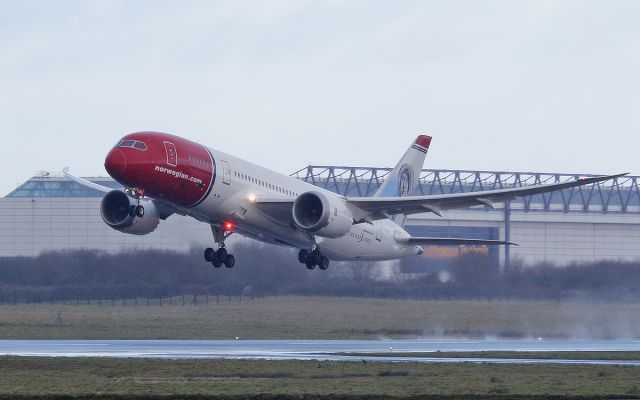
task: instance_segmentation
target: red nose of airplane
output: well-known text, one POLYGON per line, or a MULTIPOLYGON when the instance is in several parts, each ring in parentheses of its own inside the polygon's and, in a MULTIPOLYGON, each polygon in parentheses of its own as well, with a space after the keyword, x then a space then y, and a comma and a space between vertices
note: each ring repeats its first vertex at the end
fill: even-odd
POLYGON ((126 158, 124 154, 121 150, 117 148, 113 148, 108 154, 105 160, 105 168, 109 174, 111 176, 115 179, 118 180, 122 177, 126 169, 126 158))

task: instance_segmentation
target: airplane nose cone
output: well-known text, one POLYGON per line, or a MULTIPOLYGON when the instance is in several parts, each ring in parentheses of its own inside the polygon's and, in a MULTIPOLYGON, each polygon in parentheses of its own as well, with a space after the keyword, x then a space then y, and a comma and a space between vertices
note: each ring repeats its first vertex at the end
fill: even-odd
POLYGON ((105 160, 105 168, 109 174, 111 176, 117 180, 122 177, 126 169, 126 157, 121 149, 115 148, 110 151, 105 160))

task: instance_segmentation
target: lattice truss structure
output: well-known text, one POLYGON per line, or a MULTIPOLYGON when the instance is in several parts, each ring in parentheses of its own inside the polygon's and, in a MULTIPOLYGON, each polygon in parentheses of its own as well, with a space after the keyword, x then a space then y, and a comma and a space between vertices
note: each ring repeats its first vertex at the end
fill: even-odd
MULTIPOLYGON (((511 202, 510 207, 512 211, 548 211, 594 213, 640 213, 640 176, 626 176, 598 184, 590 185, 551 193, 520 198, 511 202)), ((567 181, 594 175, 526 172, 478 171, 458 170, 424 169, 421 173, 415 195, 423 195, 460 193, 567 181)), ((292 176, 328 190, 347 196, 372 196, 392 169, 384 168, 337 166, 309 166, 292 174, 292 176)), ((35 176, 10 193, 7 197, 101 197, 102 193, 70 181, 59 174, 47 174, 47 176, 35 176)), ((97 183, 114 188, 122 187, 110 178, 88 178, 97 183)), ((496 209, 502 209, 504 204, 496 204, 496 209)))
MULTIPOLYGON (((640 213, 640 192, 638 176, 626 176, 601 183, 544 194, 519 198, 510 203, 511 211, 528 211, 599 213, 640 213)), ((429 195, 459 193, 563 182, 595 175, 525 172, 483 171, 422 169, 415 195, 429 195)), ((296 172, 292 176, 328 190, 347 196, 372 196, 392 169, 388 168, 353 167, 343 166, 309 166, 296 172)), ((496 204, 496 209, 504 209, 504 204, 496 204)))

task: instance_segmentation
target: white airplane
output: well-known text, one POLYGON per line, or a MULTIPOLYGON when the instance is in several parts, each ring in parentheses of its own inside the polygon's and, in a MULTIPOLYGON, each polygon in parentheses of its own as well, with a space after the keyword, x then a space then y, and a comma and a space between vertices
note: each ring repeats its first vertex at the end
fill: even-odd
POLYGON ((74 176, 65 168, 65 175, 74 181, 106 193, 101 203, 101 214, 105 223, 118 231, 138 235, 154 232, 160 221, 174 214, 189 216, 210 225, 217 250, 207 247, 203 257, 215 267, 235 265, 235 257, 225 249, 225 239, 235 232, 260 241, 299 248, 298 260, 310 269, 327 269, 330 260, 389 260, 422 254, 422 245, 497 245, 514 244, 503 241, 430 237, 412 237, 403 228, 405 217, 410 214, 430 212, 440 216, 446 210, 476 206, 492 207, 496 202, 605 181, 626 174, 584 178, 569 182, 476 192, 413 196, 431 140, 430 136, 420 134, 372 197, 353 197, 343 196, 177 136, 156 132, 137 132, 125 136, 111 149, 105 160, 105 168, 112 177, 124 186, 125 190, 114 190, 74 176))

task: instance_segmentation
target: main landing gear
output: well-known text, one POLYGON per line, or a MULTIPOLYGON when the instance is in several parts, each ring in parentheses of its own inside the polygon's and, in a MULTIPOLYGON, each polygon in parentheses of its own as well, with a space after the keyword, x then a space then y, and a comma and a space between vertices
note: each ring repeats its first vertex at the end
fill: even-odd
POLYGON ((211 263, 216 268, 220 268, 223 264, 228 268, 233 268, 235 264, 235 257, 227 252, 224 241, 227 237, 231 235, 232 231, 224 231, 221 229, 213 226, 211 227, 214 239, 219 246, 217 251, 212 248, 205 249, 204 253, 204 257, 206 261, 211 263))
POLYGON ((298 258, 299 262, 306 265, 307 269, 311 270, 318 266, 320 270, 324 270, 328 269, 329 265, 329 259, 321 254, 320 250, 316 247, 310 251, 306 249, 299 250, 298 258))
POLYGON ((228 254, 227 250, 223 246, 216 251, 212 248, 207 248, 204 253, 204 257, 206 261, 211 263, 215 268, 220 268, 223 264, 228 268, 233 268, 235 264, 235 258, 232 254, 228 254))

